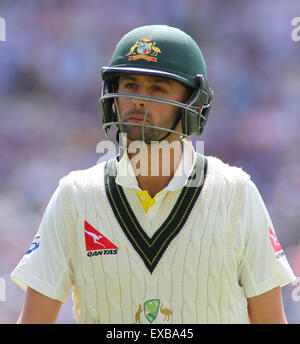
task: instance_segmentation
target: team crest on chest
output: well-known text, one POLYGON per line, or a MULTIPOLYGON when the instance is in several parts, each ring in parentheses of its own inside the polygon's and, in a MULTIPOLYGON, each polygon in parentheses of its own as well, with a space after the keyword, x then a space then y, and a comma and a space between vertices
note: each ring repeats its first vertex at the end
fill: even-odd
POLYGON ((167 322, 171 320, 171 317, 173 313, 171 309, 162 306, 160 299, 152 299, 145 301, 142 308, 141 304, 139 304, 139 307, 135 314, 135 323, 141 323, 141 316, 144 309, 144 315, 147 320, 151 325, 155 320, 160 313, 162 317, 163 316, 162 320, 167 322))
POLYGON ((159 310, 160 300, 158 299, 151 299, 153 300, 146 301, 144 304, 144 313, 148 321, 148 322, 152 323, 156 318, 159 310))
POLYGON ((157 62, 157 57, 161 52, 161 50, 157 47, 155 42, 154 42, 150 39, 145 38, 140 41, 136 41, 136 43, 131 47, 129 52, 125 55, 129 56, 128 60, 130 61, 134 61, 140 59, 144 59, 147 61, 157 62))

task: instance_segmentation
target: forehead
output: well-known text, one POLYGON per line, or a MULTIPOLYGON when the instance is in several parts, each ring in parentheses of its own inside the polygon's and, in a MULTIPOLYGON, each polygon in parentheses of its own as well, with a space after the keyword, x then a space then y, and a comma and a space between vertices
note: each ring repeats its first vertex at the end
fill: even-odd
POLYGON ((164 83, 164 84, 172 86, 181 85, 180 83, 176 81, 169 78, 162 77, 158 76, 147 75, 137 74, 129 74, 125 73, 127 74, 121 74, 120 77, 120 82, 130 80, 128 81, 132 81, 144 83, 164 83))

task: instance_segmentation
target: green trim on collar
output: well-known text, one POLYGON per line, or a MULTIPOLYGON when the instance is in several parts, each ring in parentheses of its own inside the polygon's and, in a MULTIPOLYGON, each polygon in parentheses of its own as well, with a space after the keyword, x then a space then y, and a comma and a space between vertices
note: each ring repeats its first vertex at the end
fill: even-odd
POLYGON ((144 262, 151 274, 153 272, 163 254, 171 242, 178 234, 186 222, 200 193, 205 180, 207 169, 207 158, 197 153, 196 154, 196 163, 187 183, 183 188, 171 212, 160 228, 156 232, 150 239, 138 221, 127 200, 123 190, 115 181, 115 167, 116 159, 109 160, 105 167, 105 186, 106 194, 114 214, 121 228, 136 251, 144 262))

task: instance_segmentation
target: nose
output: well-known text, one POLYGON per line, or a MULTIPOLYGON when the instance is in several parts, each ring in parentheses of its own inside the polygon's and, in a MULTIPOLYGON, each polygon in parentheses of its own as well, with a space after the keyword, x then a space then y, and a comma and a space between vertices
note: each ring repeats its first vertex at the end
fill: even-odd
POLYGON ((132 102, 136 107, 138 109, 145 109, 147 104, 147 101, 144 99, 137 98, 133 98, 132 101, 132 102))

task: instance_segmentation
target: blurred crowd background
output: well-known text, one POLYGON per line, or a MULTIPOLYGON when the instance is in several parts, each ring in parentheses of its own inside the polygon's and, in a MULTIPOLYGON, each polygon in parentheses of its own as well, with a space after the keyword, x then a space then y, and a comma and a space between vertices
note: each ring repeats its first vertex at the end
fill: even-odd
MULTIPOLYGON (((95 164, 100 157, 96 150, 97 143, 105 139, 101 126, 101 111, 98 102, 101 91, 100 67, 108 64, 115 45, 124 34, 135 27, 150 24, 166 24, 181 28, 193 37, 200 45, 207 63, 208 79, 216 93, 207 126, 203 137, 205 154, 216 156, 231 164, 242 167, 252 176, 268 208, 277 234, 300 285, 300 177, 300 120, 300 43, 292 40, 292 19, 300 15, 300 2, 296 0, 285 1, 261 0, 244 1, 236 0, 154 0, 150 1, 132 0, 25 0, 0 0, 0 16, 6 20, 6 42, 0 42, 0 276, 6 286, 5 301, 0 301, 0 323, 15 323, 24 301, 25 293, 10 280, 9 275, 31 243, 40 223, 45 208, 61 177, 73 170, 87 168, 95 164)), ((300 294, 295 283, 282 289, 286 315, 290 323, 300 323, 300 294)), ((63 307, 58 319, 58 323, 73 323, 71 299, 63 307)))

